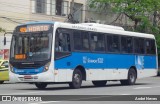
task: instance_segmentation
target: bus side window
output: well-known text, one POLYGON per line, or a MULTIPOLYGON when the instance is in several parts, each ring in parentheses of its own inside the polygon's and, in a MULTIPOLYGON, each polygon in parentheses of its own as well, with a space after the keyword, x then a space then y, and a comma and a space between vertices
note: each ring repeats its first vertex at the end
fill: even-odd
POLYGON ((123 37, 122 35, 121 40, 121 51, 124 53, 132 53, 133 49, 132 41, 132 37, 123 37))
POLYGON ((84 52, 89 51, 89 33, 84 31, 74 30, 73 35, 74 33, 73 37, 74 45, 74 50, 77 51, 83 51, 84 52))
POLYGON ((111 35, 113 36, 109 35, 107 37, 107 48, 109 49, 106 49, 110 52, 119 52, 120 48, 119 42, 120 44, 119 40, 119 36, 111 35))
POLYGON ((146 39, 145 44, 146 49, 145 47, 146 50, 146 54, 155 54, 156 53, 155 48, 155 41, 150 39, 146 39))
POLYGON ((81 32, 82 34, 82 46, 83 44, 82 49, 84 49, 82 50, 89 51, 89 33, 87 32, 81 32))
POLYGON ((73 34, 74 46, 74 50, 82 50, 82 45, 81 32, 79 31, 75 31, 77 30, 73 31, 74 36, 73 34))
POLYGON ((156 54, 156 51, 155 40, 151 40, 151 54, 156 54))
POLYGON ((70 52, 71 51, 70 42, 70 35, 68 33, 64 33, 60 32, 58 33, 57 31, 56 35, 55 44, 55 50, 58 52, 70 52))
POLYGON ((97 33, 95 34, 96 33, 91 33, 91 45, 90 43, 91 47, 92 52, 93 51, 100 52, 104 52, 105 51, 104 38, 104 34, 97 33))
POLYGON ((144 54, 145 53, 144 44, 144 39, 140 38, 135 38, 134 41, 134 52, 140 54, 144 54))

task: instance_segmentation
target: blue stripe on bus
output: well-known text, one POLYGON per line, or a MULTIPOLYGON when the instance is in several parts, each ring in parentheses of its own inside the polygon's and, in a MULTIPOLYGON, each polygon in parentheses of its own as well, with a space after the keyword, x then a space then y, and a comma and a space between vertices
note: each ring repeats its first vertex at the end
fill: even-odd
MULTIPOLYGON (((69 56, 55 61, 55 69, 73 69, 79 65, 81 65, 88 69, 116 69, 114 68, 123 69, 128 69, 132 66, 136 66, 137 69, 143 69, 141 68, 148 69, 156 69, 157 64, 156 61, 156 56, 145 56, 139 55, 141 56, 126 54, 104 54, 86 53, 75 53, 77 52, 73 53, 69 56)), ((25 75, 42 73, 44 69, 44 66, 41 67, 36 69, 21 69, 13 68, 13 70, 16 74, 25 75)))
POLYGON ((128 69, 132 66, 136 66, 137 69, 143 69, 141 68, 148 69, 156 69, 157 64, 156 61, 156 56, 147 56, 139 55, 123 54, 105 54, 87 53, 81 53, 75 52, 70 55, 70 56, 56 60, 55 63, 55 69, 74 69, 76 66, 81 65, 88 69, 112 69, 116 68, 121 69, 128 69))
POLYGON ((44 69, 44 66, 39 68, 33 69, 21 69, 13 68, 14 73, 17 74, 24 75, 28 75, 35 74, 42 73, 44 69))

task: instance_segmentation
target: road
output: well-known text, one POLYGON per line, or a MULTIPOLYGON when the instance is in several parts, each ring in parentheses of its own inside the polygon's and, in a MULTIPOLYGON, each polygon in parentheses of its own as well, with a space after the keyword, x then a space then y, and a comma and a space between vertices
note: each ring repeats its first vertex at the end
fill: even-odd
MULTIPOLYGON (((38 90, 33 84, 21 83, 13 83, 5 82, 5 83, 0 85, 0 94, 3 95, 46 95, 100 95, 95 97, 91 96, 83 96, 72 98, 64 98, 64 100, 77 100, 81 101, 84 100, 88 100, 92 101, 92 103, 90 102, 83 101, 84 104, 86 103, 86 104, 90 103, 93 104, 95 103, 96 104, 96 101, 93 102, 92 100, 96 100, 100 102, 97 103, 105 103, 107 102, 99 101, 100 100, 104 98, 104 95, 107 95, 113 99, 116 96, 125 95, 126 99, 128 95, 160 95, 160 77, 149 77, 151 78, 138 79, 136 85, 132 86, 121 86, 120 82, 119 81, 113 82, 108 82, 106 86, 104 87, 94 87, 92 83, 90 82, 83 82, 82 87, 83 88, 77 89, 70 89, 68 85, 69 84, 56 84, 48 85, 47 89, 43 90, 38 90)), ((22 104, 43 104, 62 103, 66 104, 66 103, 70 104, 71 103, 75 104, 75 102, 54 101, 50 102, 49 101, 46 101, 42 102, 26 102, 22 104)), ((130 102, 126 101, 117 101, 121 104, 129 104, 138 103, 139 101, 130 102)), ((148 102, 147 100, 147 104, 151 103, 154 104, 159 103, 158 101, 154 101, 148 102)), ((141 103, 139 104, 146 104, 145 101, 141 101, 141 103)), ((76 104, 80 104, 80 102, 76 102, 76 104)), ((113 102, 107 101, 109 103, 113 103, 113 102)), ((4 104, 6 103, 7 104, 9 103, 3 102, 4 104)), ((114 102, 114 103, 118 103, 116 102, 114 102)))

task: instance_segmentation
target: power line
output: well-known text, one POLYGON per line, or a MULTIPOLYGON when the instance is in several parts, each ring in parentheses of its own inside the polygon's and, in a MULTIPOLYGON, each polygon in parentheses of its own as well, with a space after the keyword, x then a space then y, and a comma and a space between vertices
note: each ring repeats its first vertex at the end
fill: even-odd
MULTIPOLYGON (((27 9, 27 10, 32 8, 32 6, 30 7, 20 7, 18 4, 14 4, 13 4, 8 3, 3 5, 6 5, 11 6, 16 8, 20 8, 27 9), (12 6, 14 5, 18 5, 19 6, 12 6), (8 5, 9 4, 11 5, 8 5)), ((85 6, 84 3, 82 8, 81 11, 93 12, 101 14, 99 13, 105 13, 106 15, 106 12, 101 12, 93 10, 84 10, 83 7, 85 6)), ((43 2, 41 2, 46 4, 57 5, 55 4, 49 3, 43 2)), ((68 7, 70 6, 65 6, 63 6, 68 8, 66 9, 72 9, 68 7)), ((48 12, 51 12, 51 10, 47 11, 46 10, 46 14, 48 12)), ((5 2, 0 2, 2 4, 3 3, 7 3, 5 2)), ((89 5, 87 4, 86 4, 87 7, 89 5)), ((6 12, 10 12, 12 11, 8 11, 6 12)), ((19 12, 15 12, 13 13, 17 13, 19 12)), ((33 1, 35 0, 30 0, 33 1)), ((28 6, 28 5, 24 5, 27 6, 28 6)), ((63 5, 58 5, 61 6, 63 5)), ((6 11, 5 9, 4 11, 6 11)), ((108 11, 107 13, 109 13, 108 11)), ((112 13, 111 11, 110 13, 112 13)), ((29 5, 29 6, 30 6, 31 5, 29 5)), ((30 11, 29 10, 29 12, 30 12, 30 11)), ((21 12, 21 14, 22 14, 22 13, 21 12)), ((23 14, 24 14, 24 13, 23 12, 23 14)), ((28 14, 27 13, 27 15, 28 15, 28 14)), ((53 14, 53 16, 54 16, 54 15, 53 14)))
POLYGON ((27 18, 29 19, 25 18, 27 19, 23 19, 19 17, 10 16, 0 15, 0 17, 8 17, 12 19, 25 21, 37 21, 37 18, 36 20, 32 19, 27 18))
POLYGON ((5 19, 12 22, 19 24, 23 24, 20 22, 15 21, 10 18, 6 17, 0 17, 1 18, 5 19))
MULTIPOLYGON (((7 12, 19 14, 26 15, 29 17, 31 15, 30 12, 31 12, 30 9, 34 7, 31 6, 30 7, 30 3, 29 6, 30 8, 26 7, 21 7, 20 5, 16 4, 9 4, 11 3, 4 4, 7 2, 0 2, 1 4, 11 6, 16 8, 20 8, 23 9, 21 8, 28 10, 28 13, 22 13, 13 11, 3 10, 5 9, 0 9, 2 13, 3 12, 7 12), (17 5, 19 6, 14 6, 17 5)), ((86 5, 83 4, 82 7, 77 10, 73 12, 73 14, 77 12, 78 11, 95 12, 94 13, 106 15, 110 13, 114 13, 112 12, 106 12, 108 13, 104 12, 104 13, 97 11, 91 10, 93 11, 89 10, 85 9, 84 11, 83 7, 85 6, 88 6, 88 4, 86 5)), ((46 16, 47 12, 50 12, 51 14, 51 9, 47 11, 47 8, 44 14, 42 13, 43 14, 39 13, 36 14, 38 14, 46 16)), ((41 2, 46 4, 57 5, 55 4, 51 3, 41 2)), ((71 10, 71 7, 70 9, 69 6, 65 6, 63 7, 68 7, 68 8, 66 8, 71 10)), ((49 14, 49 16, 54 16, 56 15, 49 14)), ((30 1, 34 1, 36 0, 32 0, 30 1)), ((62 6, 63 5, 60 5, 58 6, 62 6)), ((28 5, 26 5, 24 6, 28 6, 28 5)), ((33 8, 37 9, 36 8, 36 7, 33 8)), ((72 18, 74 17, 72 16, 71 16, 72 18)), ((67 14, 68 16, 68 13, 67 14)))
MULTIPOLYGON (((29 3, 29 5, 23 5, 23 7, 22 6, 21 4, 16 4, 4 2, 0 2, 0 4, 7 5, 7 6, 11 6, 19 8, 23 8, 24 10, 24 8, 27 9, 31 9, 32 7, 31 5, 31 8, 29 3), (25 6, 29 6, 30 7, 24 7, 25 6), (17 6, 12 6, 15 5, 17 6)), ((51 4, 51 7, 53 5, 58 6, 62 6, 62 5, 59 5, 51 3, 41 2, 43 4, 51 4)), ((82 4, 84 8, 84 6, 89 6, 89 4, 82 4)), ((64 6, 64 4, 63 7, 68 7, 66 8, 71 9, 71 7, 69 6, 64 6)), ((36 0, 32 0, 30 1, 34 1, 36 0)), ((81 4, 80 2, 79 4, 81 4)), ((86 9, 85 11, 87 11, 86 9)), ((69 1, 68 0, 68 2, 69 2, 69 1)), ((75 3, 76 3, 76 2, 75 1, 75 3)))

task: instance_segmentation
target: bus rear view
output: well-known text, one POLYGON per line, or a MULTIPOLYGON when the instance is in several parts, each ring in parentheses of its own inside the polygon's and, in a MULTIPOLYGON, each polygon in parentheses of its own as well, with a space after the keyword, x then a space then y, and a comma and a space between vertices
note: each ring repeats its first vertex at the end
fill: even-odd
POLYGON ((49 68, 51 60, 51 52, 53 29, 53 23, 37 23, 35 24, 29 24, 18 26, 16 28, 13 34, 11 46, 10 59, 10 80, 14 82, 49 82, 52 80, 53 82, 53 74, 50 74, 53 72, 50 72, 49 68))

